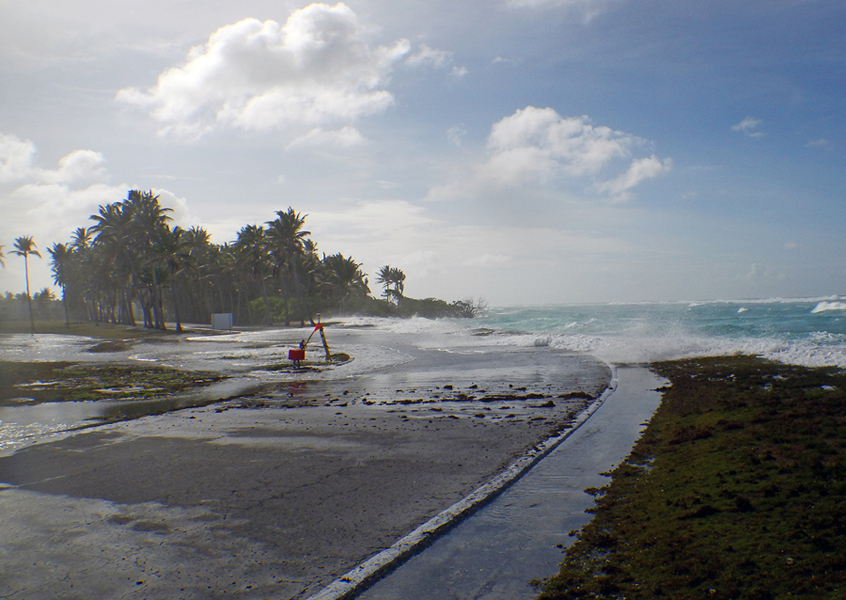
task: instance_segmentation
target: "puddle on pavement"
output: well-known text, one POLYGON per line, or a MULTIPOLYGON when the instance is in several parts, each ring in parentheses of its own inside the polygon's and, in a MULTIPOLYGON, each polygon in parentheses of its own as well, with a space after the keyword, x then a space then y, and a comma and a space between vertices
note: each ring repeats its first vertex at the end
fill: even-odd
POLYGON ((6 407, 0 407, 0 455, 7 454, 28 445, 49 439, 69 431, 110 422, 134 419, 182 409, 206 405, 239 395, 253 392, 262 385, 259 380, 247 377, 223 380, 203 388, 189 392, 142 400, 56 402, 6 407))
POLYGON ((53 362, 169 367, 183 371, 212 371, 228 378, 203 388, 142 399, 31 403, 20 397, 18 406, 0 407, 0 454, 76 429, 111 421, 131 419, 212 403, 235 396, 247 396, 253 407, 322 404, 367 406, 404 413, 408 418, 442 416, 483 418, 491 420, 526 417, 540 420, 563 417, 586 400, 555 395, 554 388, 587 390, 593 398, 608 384, 607 368, 595 361, 554 352, 539 353, 523 350, 488 349, 483 353, 454 347, 452 351, 415 348, 402 336, 332 331, 334 346, 348 360, 326 365, 321 346, 313 351, 313 366, 299 370, 291 369, 287 349, 298 346, 305 330, 289 329, 152 340, 134 340, 130 343, 112 343, 85 337, 54 335, 0 335, 0 348, 5 360, 23 364, 53 362), (413 361, 414 369, 405 367, 413 361))

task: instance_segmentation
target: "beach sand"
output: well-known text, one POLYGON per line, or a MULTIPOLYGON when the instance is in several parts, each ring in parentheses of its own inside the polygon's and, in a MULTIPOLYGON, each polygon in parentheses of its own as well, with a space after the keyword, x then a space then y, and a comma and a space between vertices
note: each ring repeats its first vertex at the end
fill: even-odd
MULTIPOLYGON (((0 460, 0 505, 5 524, 0 530, 0 595, 37 600, 43 598, 306 598, 479 487, 543 440, 561 430, 609 385, 610 369, 588 356, 541 348, 471 350, 418 349, 407 337, 378 338, 378 346, 403 354, 403 361, 345 375, 342 369, 327 378, 305 372, 293 380, 281 380, 252 395, 202 407, 103 426, 24 448, 0 460)), ((338 337, 359 351, 374 340, 357 334, 355 339, 338 337)))

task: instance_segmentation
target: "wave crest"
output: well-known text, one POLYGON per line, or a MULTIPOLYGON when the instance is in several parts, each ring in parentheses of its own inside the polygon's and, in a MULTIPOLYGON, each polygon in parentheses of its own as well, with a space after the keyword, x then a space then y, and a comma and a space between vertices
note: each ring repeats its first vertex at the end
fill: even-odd
POLYGON ((831 302, 827 301, 820 301, 811 311, 812 315, 813 314, 830 311, 839 311, 846 310, 846 302, 842 302, 834 301, 831 302))

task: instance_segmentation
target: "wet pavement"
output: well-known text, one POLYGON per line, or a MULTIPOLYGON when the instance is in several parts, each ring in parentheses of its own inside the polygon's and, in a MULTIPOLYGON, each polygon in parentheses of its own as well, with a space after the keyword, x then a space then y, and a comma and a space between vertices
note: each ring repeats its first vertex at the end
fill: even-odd
POLYGON ((575 540, 568 533, 578 529, 591 519, 584 510, 594 505, 593 498, 584 492, 585 488, 603 486, 609 481, 599 473, 610 471, 625 458, 660 401, 660 393, 654 391, 663 381, 645 368, 619 368, 618 388, 576 432, 502 494, 443 537, 356 597, 361 600, 394 600, 398 598, 436 598, 440 600, 515 600, 535 598, 539 591, 528 582, 556 575, 563 550, 575 540))
MULTIPOLYGON (((608 385, 609 367, 589 356, 541 348, 511 349, 413 345, 408 337, 367 332, 333 332, 335 347, 352 355, 354 360, 319 371, 263 371, 285 351, 285 339, 297 339, 296 330, 210 341, 136 346, 114 357, 98 355, 98 360, 154 360, 159 364, 207 369, 209 364, 237 362, 231 381, 259 381, 262 390, 223 402, 76 431, 65 431, 46 436, 33 431, 26 446, 0 458, 0 508, 5 520, 0 532, 0 596, 33 600, 60 598, 112 599, 305 598, 478 487, 533 446, 561 428, 608 385)), ((29 342, 17 345, 18 359, 60 354, 57 340, 47 340, 45 353, 29 342)), ((78 402, 25 407, 72 412, 78 402)), ((86 355, 84 345, 74 340, 65 349, 72 355, 86 355)))

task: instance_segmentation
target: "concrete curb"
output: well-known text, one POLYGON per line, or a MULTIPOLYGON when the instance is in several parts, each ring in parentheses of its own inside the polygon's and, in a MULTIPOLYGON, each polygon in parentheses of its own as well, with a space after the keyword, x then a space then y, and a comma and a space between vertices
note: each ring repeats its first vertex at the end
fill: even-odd
POLYGON ((461 500, 455 503, 390 546, 354 568, 318 592, 308 597, 307 600, 344 600, 363 590, 370 583, 422 547, 433 542, 438 536, 510 485, 570 436, 586 421, 617 388, 618 382, 616 369, 612 366, 612 378, 603 394, 578 415, 572 425, 557 435, 538 444, 518 459, 502 472, 461 500))

